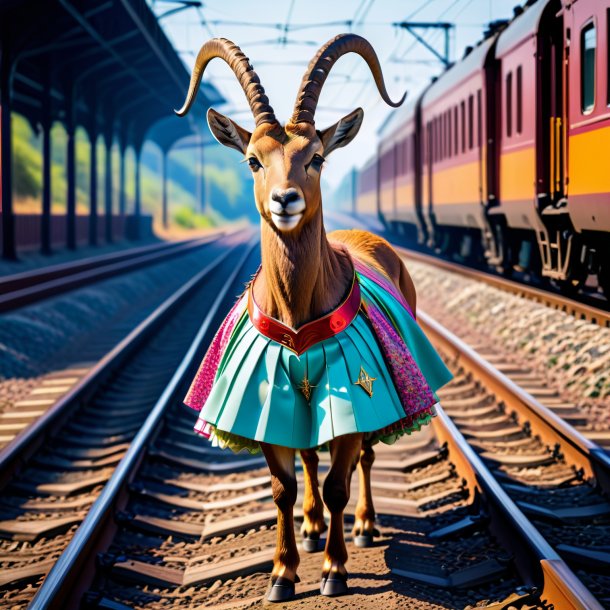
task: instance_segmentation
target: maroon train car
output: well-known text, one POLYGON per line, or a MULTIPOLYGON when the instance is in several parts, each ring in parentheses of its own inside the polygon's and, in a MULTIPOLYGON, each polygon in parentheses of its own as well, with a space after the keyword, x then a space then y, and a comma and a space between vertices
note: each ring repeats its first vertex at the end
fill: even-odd
POLYGON ((380 216, 393 231, 416 235, 419 242, 444 252, 510 273, 514 268, 530 270, 568 289, 578 288, 591 273, 596 274, 601 287, 610 295, 610 173, 605 159, 610 148, 610 0, 528 0, 509 23, 496 24, 479 44, 431 84, 411 106, 394 112, 380 131, 377 205, 380 216))

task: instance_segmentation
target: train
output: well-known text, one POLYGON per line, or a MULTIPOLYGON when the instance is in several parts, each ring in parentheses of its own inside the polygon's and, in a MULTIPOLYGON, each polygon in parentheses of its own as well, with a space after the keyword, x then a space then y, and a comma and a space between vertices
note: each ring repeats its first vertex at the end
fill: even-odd
POLYGON ((597 276, 598 286, 610 297, 610 0, 530 0, 515 9, 511 20, 492 22, 481 40, 426 87, 418 97, 390 114, 380 129, 378 149, 363 167, 345 179, 353 185, 348 209, 360 215, 376 215, 389 230, 443 254, 455 256, 468 263, 487 265, 506 275, 520 269, 568 291, 578 290, 592 274, 597 276))

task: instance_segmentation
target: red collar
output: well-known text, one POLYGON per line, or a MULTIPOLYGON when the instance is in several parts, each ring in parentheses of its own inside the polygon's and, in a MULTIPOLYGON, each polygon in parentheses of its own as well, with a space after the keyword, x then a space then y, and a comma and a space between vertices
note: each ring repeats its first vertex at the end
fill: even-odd
POLYGON ((291 328, 278 320, 265 314, 254 300, 253 291, 254 280, 251 282, 248 292, 248 313, 253 326, 263 335, 281 344, 297 354, 300 355, 315 344, 336 335, 349 326, 356 316, 360 307, 361 295, 359 284, 355 272, 353 282, 349 293, 345 300, 332 312, 320 318, 307 323, 296 329, 291 328))

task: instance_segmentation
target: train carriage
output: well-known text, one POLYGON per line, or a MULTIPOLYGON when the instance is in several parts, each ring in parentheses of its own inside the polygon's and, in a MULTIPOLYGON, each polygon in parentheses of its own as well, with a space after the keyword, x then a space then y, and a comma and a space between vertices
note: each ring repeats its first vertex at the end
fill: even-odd
POLYGON ((558 266, 569 263, 569 259, 559 255, 559 251, 550 245, 555 232, 551 227, 568 222, 564 207, 567 178, 564 167, 565 145, 563 119, 563 36, 556 17, 562 7, 559 0, 540 0, 517 14, 509 26, 499 35, 496 47, 496 56, 498 61, 499 151, 499 192, 498 205, 489 213, 500 256, 506 268, 517 267, 535 269, 559 279, 567 273, 567 268, 560 272, 558 266))
POLYGON ((591 271, 599 271, 601 236, 610 229, 610 177, 601 160, 610 143, 610 118, 607 88, 607 39, 608 3, 597 0, 582 0, 564 5, 558 0, 539 0, 516 18, 498 38, 496 53, 499 63, 501 126, 499 170, 500 182, 500 205, 491 211, 500 241, 504 246, 502 254, 509 263, 536 269, 568 288, 580 285, 591 271))
POLYGON ((607 241, 610 230, 610 175, 608 157, 610 150, 610 2, 597 0, 578 0, 566 5, 563 12, 564 38, 569 41, 569 59, 566 90, 567 104, 567 173, 566 180, 567 210, 574 229, 582 235, 582 239, 592 256, 591 264, 607 294, 610 294, 610 246, 607 241))
POLYGON ((419 138, 421 115, 420 107, 421 95, 418 99, 393 112, 379 131, 381 143, 380 150, 381 167, 379 189, 379 198, 380 214, 387 223, 419 241, 423 241, 426 234, 420 202, 421 179, 419 138))
POLYGON ((516 7, 512 21, 492 24, 484 40, 431 84, 410 107, 394 112, 380 131, 377 202, 379 215, 393 230, 417 228, 417 241, 444 253, 487 264, 506 273, 520 268, 551 279, 567 290, 580 287, 590 274, 597 274, 599 285, 610 295, 610 173, 605 157, 610 148, 610 0, 528 0, 523 7, 516 7))
POLYGON ((463 60, 452 67, 427 89, 422 98, 422 201, 424 214, 431 239, 429 244, 445 250, 456 247, 467 255, 474 255, 484 236, 489 233, 486 218, 486 208, 490 200, 487 179, 487 151, 488 137, 486 103, 488 84, 487 66, 493 59, 494 36, 490 36, 469 53, 463 60))
POLYGON ((360 170, 358 174, 357 183, 356 208, 359 215, 369 215, 377 217, 378 213, 378 205, 377 201, 378 195, 378 160, 377 153, 370 158, 360 170))
POLYGON ((395 228, 396 206, 397 202, 396 197, 397 159, 397 141, 395 131, 396 128, 401 129, 401 122, 397 114, 392 114, 379 132, 380 140, 378 151, 378 190, 377 199, 379 215, 384 219, 386 223, 395 228))

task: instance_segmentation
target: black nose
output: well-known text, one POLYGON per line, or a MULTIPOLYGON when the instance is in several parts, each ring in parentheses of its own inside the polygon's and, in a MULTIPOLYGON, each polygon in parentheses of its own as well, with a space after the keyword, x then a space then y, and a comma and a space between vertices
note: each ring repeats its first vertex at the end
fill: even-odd
POLYGON ((293 202, 301 198, 296 188, 290 188, 285 190, 279 189, 273 189, 271 196, 272 200, 277 202, 284 207, 288 206, 292 202, 293 202))

